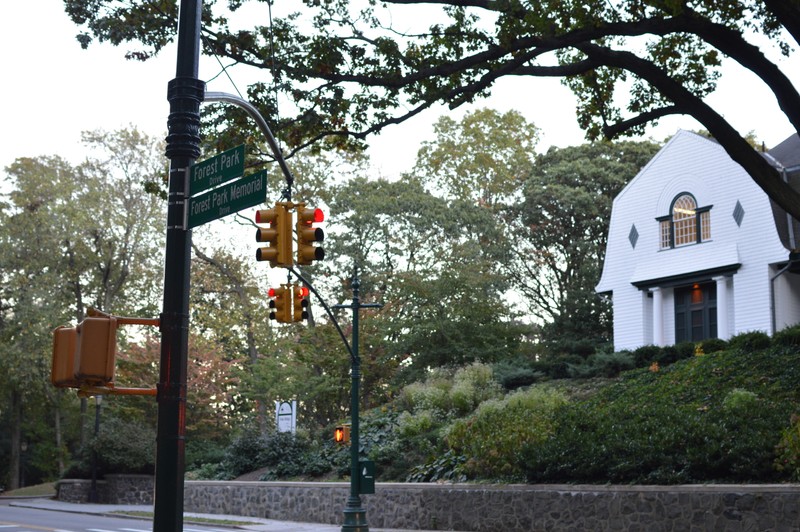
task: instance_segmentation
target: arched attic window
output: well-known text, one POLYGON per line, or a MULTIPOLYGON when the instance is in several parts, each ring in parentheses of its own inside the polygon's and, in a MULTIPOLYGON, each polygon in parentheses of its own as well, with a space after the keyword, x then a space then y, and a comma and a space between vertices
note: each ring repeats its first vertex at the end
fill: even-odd
POLYGON ((660 223, 661 249, 668 249, 710 240, 710 210, 712 206, 698 207, 696 200, 693 195, 685 191, 674 198, 669 214, 655 219, 660 223))

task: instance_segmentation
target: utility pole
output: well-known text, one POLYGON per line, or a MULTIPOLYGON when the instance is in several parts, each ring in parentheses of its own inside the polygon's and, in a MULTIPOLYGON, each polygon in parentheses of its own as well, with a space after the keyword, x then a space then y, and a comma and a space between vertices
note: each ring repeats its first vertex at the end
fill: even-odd
POLYGON ((168 83, 168 99, 170 106, 166 154, 170 161, 166 240, 163 310, 160 318, 161 336, 160 374, 157 391, 158 411, 155 492, 153 532, 181 532, 183 528, 185 450, 184 446, 189 315, 190 262, 191 254, 191 230, 184 225, 184 214, 188 193, 187 186, 189 169, 200 154, 200 105, 204 98, 205 84, 198 79, 202 0, 180 0, 176 77, 168 83))
POLYGON ((342 528, 342 532, 350 531, 365 532, 369 531, 366 519, 366 511, 362 506, 360 495, 362 492, 360 480, 361 476, 359 457, 359 391, 360 371, 359 342, 359 311, 363 308, 380 308, 382 304, 361 304, 359 295, 360 283, 356 269, 354 269, 352 283, 353 297, 351 305, 336 305, 332 308, 349 308, 353 310, 352 327, 351 380, 351 428, 350 433, 351 459, 350 495, 343 511, 344 521, 342 528))

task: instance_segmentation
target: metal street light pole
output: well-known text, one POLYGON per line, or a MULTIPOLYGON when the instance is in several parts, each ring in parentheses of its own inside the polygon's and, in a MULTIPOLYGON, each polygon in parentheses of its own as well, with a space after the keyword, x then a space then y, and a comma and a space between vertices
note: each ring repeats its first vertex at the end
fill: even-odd
POLYGON ((157 393, 158 411, 155 493, 153 532, 180 532, 183 528, 183 501, 185 459, 184 448, 188 341, 191 232, 184 224, 184 212, 187 202, 187 178, 189 169, 200 154, 200 105, 204 98, 205 85, 198 77, 202 0, 180 0, 176 76, 168 85, 168 99, 170 106, 166 154, 170 162, 166 241, 163 309, 160 317, 161 331, 160 373, 157 393))
POLYGON ((100 416, 102 400, 102 395, 95 395, 95 416, 94 435, 95 439, 92 452, 92 460, 91 483, 88 502, 93 503, 99 502, 97 487, 97 438, 99 434, 100 422, 100 416))
POLYGON ((361 308, 379 308, 383 305, 375 303, 371 304, 361 304, 359 295, 360 283, 356 269, 354 272, 352 282, 353 297, 351 305, 336 305, 332 308, 350 308, 353 312, 353 321, 351 363, 351 428, 350 432, 351 456, 351 468, 350 493, 344 511, 344 522, 342 528, 343 532, 349 531, 368 532, 369 530, 366 519, 366 511, 362 506, 360 496, 361 491, 359 482, 361 475, 359 468, 359 395, 360 370, 359 343, 359 312, 361 308))

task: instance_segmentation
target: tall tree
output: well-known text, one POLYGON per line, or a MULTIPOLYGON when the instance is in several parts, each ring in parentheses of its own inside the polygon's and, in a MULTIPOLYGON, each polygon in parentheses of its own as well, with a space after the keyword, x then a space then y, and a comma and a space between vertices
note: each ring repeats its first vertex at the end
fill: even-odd
POLYGON ((524 295, 530 310, 542 323, 546 323, 545 334, 550 340, 580 338, 596 342, 610 339, 608 310, 595 295, 594 287, 598 280, 605 252, 612 200, 653 156, 660 147, 654 142, 598 142, 567 148, 553 148, 537 157, 531 174, 523 188, 524 199, 516 210, 515 226, 517 235, 514 258, 510 263, 510 271, 516 286, 524 295))
MULTIPOLYGON (((21 445, 23 422, 36 404, 49 404, 57 428, 62 416, 63 394, 55 393, 49 384, 52 330, 58 325, 81 320, 86 305, 121 314, 154 310, 156 285, 161 268, 156 266, 163 217, 159 199, 143 192, 141 181, 161 169, 164 163, 153 163, 155 142, 133 130, 87 134, 85 140, 95 151, 93 157, 76 167, 57 157, 19 158, 5 170, 11 188, 0 204, 0 335, 0 375, 6 395, 2 400, 16 409, 8 429, 11 434, 12 486, 18 467, 18 450, 21 445)), ((60 432, 52 438, 61 445, 60 432)))
MULTIPOLYGON (((276 128, 291 147, 301 147, 327 136, 346 144, 346 138, 360 140, 388 125, 401 122, 441 102, 453 108, 489 94, 494 83, 502 77, 562 77, 579 98, 577 114, 590 139, 640 133, 645 125, 669 115, 683 114, 695 117, 778 205, 800 220, 800 192, 792 189, 705 98, 715 90, 723 55, 756 75, 773 94, 790 123, 800 132, 800 93, 786 74, 755 42, 768 41, 773 51, 789 56, 800 39, 800 3, 796 0, 586 0, 578 2, 553 0, 535 2, 470 0, 391 0, 361 4, 340 0, 306 1, 302 12, 274 18, 271 25, 244 29, 234 23, 232 12, 217 8, 222 2, 207 0, 203 16, 203 41, 206 53, 272 72, 271 84, 260 81, 249 87, 248 96, 269 117, 283 116, 276 128), (297 111, 277 113, 277 92, 285 95, 297 111), (419 4, 440 8, 429 16, 418 16, 419 4), (399 15, 405 4, 411 4, 412 23, 399 15), (431 26, 419 29, 418 19, 431 26)), ((95 38, 101 41, 139 43, 141 47, 127 51, 130 58, 145 59, 159 52, 173 37, 177 14, 176 3, 135 0, 65 0, 66 13, 82 28, 78 38, 85 47, 95 38)), ((234 12, 249 2, 241 0, 226 3, 234 12)))

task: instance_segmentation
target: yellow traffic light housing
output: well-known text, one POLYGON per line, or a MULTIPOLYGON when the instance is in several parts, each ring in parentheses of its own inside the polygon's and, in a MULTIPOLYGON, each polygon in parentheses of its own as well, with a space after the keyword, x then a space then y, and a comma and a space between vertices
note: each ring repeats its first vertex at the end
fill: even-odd
POLYGON ((307 287, 296 284, 292 286, 293 302, 293 321, 298 322, 309 319, 308 307, 309 303, 308 298, 309 294, 309 290, 307 287))
POLYGON ((317 242, 322 242, 324 239, 324 232, 321 228, 313 227, 313 224, 324 221, 324 212, 320 209, 306 208, 304 202, 297 205, 297 216, 296 229, 298 245, 297 250, 297 264, 302 265, 310 265, 313 261, 324 259, 325 253, 323 248, 313 245, 317 242))
POLYGON ((292 251, 291 214, 289 209, 293 205, 288 202, 278 202, 272 209, 257 210, 254 222, 258 224, 270 224, 265 228, 258 227, 255 241, 268 243, 268 247, 260 248, 256 251, 256 260, 261 261, 269 261, 271 267, 289 267, 293 265, 292 251))
POLYGON ((155 395, 156 389, 115 388, 113 383, 115 371, 116 351, 116 336, 118 325, 131 324, 159 326, 160 322, 158 318, 130 318, 116 317, 89 307, 85 319, 75 327, 58 327, 53 334, 53 354, 51 370, 51 381, 54 386, 59 387, 79 388, 79 394, 111 393, 129 395, 155 395))
POLYGON ((51 373, 51 382, 56 387, 79 387, 80 384, 75 375, 75 360, 77 336, 77 332, 75 327, 71 327, 61 326, 54 330, 54 338, 51 373))
POLYGON ((105 386, 112 382, 114 377, 116 354, 116 343, 117 321, 115 317, 107 315, 86 317, 77 327, 77 334, 75 368, 75 376, 81 383, 93 386, 105 386))
POLYGON ((341 444, 346 443, 350 441, 350 426, 345 424, 343 425, 335 426, 334 435, 334 441, 341 444))
POLYGON ((270 319, 274 319, 279 323, 292 323, 292 313, 290 295, 290 289, 289 285, 282 285, 277 288, 270 288, 268 294, 271 299, 269 305, 272 310, 269 315, 270 319))

